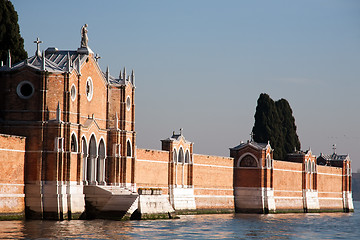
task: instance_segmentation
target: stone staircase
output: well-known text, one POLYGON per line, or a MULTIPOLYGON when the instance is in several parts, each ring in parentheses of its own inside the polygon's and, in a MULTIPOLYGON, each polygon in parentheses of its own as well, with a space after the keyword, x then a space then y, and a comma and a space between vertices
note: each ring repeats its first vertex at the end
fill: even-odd
POLYGON ((129 209, 138 197, 138 194, 133 192, 129 189, 117 186, 88 185, 84 186, 86 217, 88 219, 98 218, 115 219, 121 219, 129 209))

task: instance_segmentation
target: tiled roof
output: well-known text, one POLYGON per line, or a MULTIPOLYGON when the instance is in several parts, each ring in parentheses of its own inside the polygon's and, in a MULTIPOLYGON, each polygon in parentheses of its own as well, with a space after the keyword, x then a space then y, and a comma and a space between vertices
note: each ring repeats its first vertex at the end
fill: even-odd
POLYGON ((330 155, 322 154, 321 152, 320 157, 321 157, 328 161, 343 161, 348 159, 349 157, 349 155, 339 155, 335 153, 334 153, 330 155))
POLYGON ((270 144, 268 143, 259 143, 251 141, 249 141, 245 143, 239 143, 241 144, 232 148, 229 149, 234 150, 238 150, 243 148, 248 145, 260 150, 265 150, 269 144, 270 147, 270 144))

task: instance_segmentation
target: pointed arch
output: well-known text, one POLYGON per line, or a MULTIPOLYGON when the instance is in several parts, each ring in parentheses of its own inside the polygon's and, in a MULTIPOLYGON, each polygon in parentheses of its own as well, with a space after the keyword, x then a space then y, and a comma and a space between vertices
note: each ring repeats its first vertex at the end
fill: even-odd
POLYGON ((78 144, 77 137, 74 131, 73 131, 71 135, 70 148, 71 152, 78 152, 78 144))
POLYGON ((127 157, 132 157, 132 147, 130 139, 127 139, 127 146, 126 144, 127 148, 125 149, 127 149, 126 154, 127 157))
POLYGON ((178 155, 178 162, 180 163, 184 163, 184 151, 182 147, 180 147, 178 155))
POLYGON ((188 149, 187 148, 185 155, 185 163, 191 163, 190 158, 190 154, 188 149))
POLYGON ((105 160, 106 156, 105 147, 105 143, 103 138, 101 138, 99 143, 98 150, 98 159, 97 164, 96 179, 98 183, 104 184, 105 182, 105 160))
POLYGON ((96 177, 95 172, 96 174, 96 165, 97 151, 97 147, 95 134, 92 134, 89 141, 89 148, 88 153, 89 151, 89 157, 87 163, 87 180, 92 183, 95 183, 96 177))
POLYGON ((237 167, 259 167, 259 164, 257 159, 254 155, 250 153, 245 153, 247 154, 242 155, 239 159, 237 163, 237 167))
POLYGON ((87 162, 88 152, 87 141, 85 136, 82 136, 81 141, 81 148, 83 163, 83 179, 85 184, 87 184, 88 177, 87 176, 87 162))
POLYGON ((176 163, 177 161, 177 156, 178 158, 176 148, 174 148, 173 151, 173 162, 176 163))

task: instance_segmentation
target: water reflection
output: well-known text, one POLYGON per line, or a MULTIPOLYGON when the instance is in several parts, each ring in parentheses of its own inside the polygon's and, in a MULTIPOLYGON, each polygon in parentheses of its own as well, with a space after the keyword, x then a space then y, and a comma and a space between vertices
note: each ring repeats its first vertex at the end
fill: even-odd
MULTIPOLYGON (((52 239, 56 238, 61 239, 324 239, 328 238, 335 239, 357 239, 360 234, 360 229, 358 225, 360 221, 360 214, 356 212, 354 213, 332 213, 288 214, 270 214, 266 215, 252 214, 230 214, 183 216, 179 219, 175 220, 128 221, 120 221, 100 220, 84 221, 80 220, 76 221, 0 221, 0 239, 52 239)), ((358 202, 356 207, 360 207, 358 202)))

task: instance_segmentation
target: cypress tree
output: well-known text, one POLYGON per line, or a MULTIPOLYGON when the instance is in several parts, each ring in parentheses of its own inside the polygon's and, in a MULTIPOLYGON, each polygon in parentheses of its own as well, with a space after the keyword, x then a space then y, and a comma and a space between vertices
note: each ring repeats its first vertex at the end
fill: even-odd
POLYGON ((282 129, 281 130, 284 138, 283 141, 283 150, 282 154, 281 159, 285 159, 286 158, 286 154, 289 153, 294 152, 295 149, 300 150, 300 142, 297 134, 296 131, 297 128, 295 124, 295 119, 293 116, 292 110, 287 100, 283 99, 281 99, 277 101, 276 100, 275 104, 277 108, 282 125, 282 129))
POLYGON ((0 61, 6 62, 8 54, 8 51, 10 48, 12 63, 16 63, 23 60, 27 58, 27 53, 24 48, 24 41, 20 34, 20 31, 18 23, 18 16, 11 2, 7 0, 0 0, 0 61))
POLYGON ((277 150, 274 153, 274 157, 277 158, 281 156, 282 152, 282 148, 279 147, 282 145, 281 127, 281 123, 276 107, 275 103, 266 93, 262 93, 259 97, 257 104, 255 116, 255 123, 252 131, 254 135, 254 141, 262 143, 270 142, 273 148, 277 150))
POLYGON ((255 121, 253 129, 254 141, 262 143, 267 143, 265 142, 270 141, 271 146, 275 149, 274 154, 274 159, 285 159, 287 153, 293 152, 295 148, 300 150, 300 142, 296 133, 296 129, 295 120, 292 114, 292 110, 289 104, 285 99, 281 99, 275 102, 266 93, 262 93, 259 97, 257 104, 255 116, 255 121))

